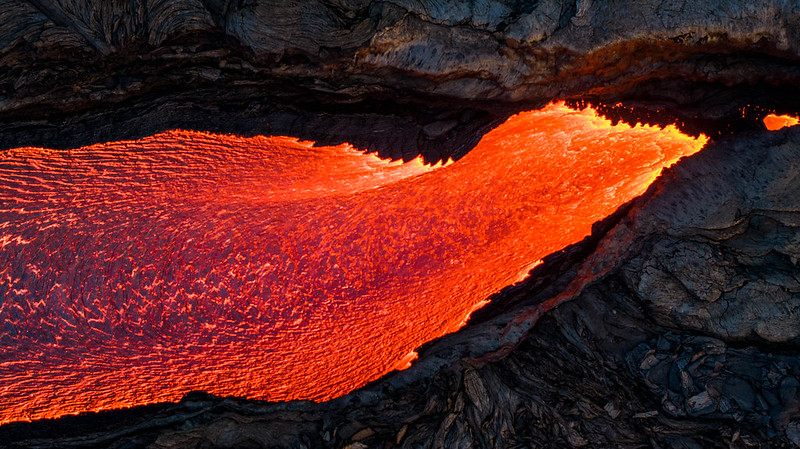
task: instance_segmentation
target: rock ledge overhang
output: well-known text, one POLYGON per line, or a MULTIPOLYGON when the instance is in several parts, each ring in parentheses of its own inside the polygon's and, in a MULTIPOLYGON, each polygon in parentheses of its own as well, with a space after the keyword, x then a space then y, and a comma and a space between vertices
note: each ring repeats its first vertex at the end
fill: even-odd
POLYGON ((461 156, 473 146, 483 133, 515 112, 539 107, 552 100, 588 98, 611 104, 623 102, 651 111, 655 109, 678 121, 703 123, 707 131, 721 131, 741 117, 741 108, 751 104, 787 111, 800 101, 800 12, 792 1, 745 2, 625 1, 603 2, 562 0, 477 2, 445 1, 240 1, 206 0, 107 2, 32 0, 8 0, 4 5, 0 27, 0 137, 3 148, 26 145, 68 148, 103 141, 138 138, 174 127, 243 134, 286 134, 327 144, 346 141, 396 159, 423 154, 430 160, 461 156))

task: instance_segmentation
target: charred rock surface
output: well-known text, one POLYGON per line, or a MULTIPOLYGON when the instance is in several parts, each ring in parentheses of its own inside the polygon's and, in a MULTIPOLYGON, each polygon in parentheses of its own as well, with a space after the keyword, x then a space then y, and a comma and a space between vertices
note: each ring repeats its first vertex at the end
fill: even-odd
POLYGON ((396 159, 422 154, 431 161, 464 155, 488 128, 519 110, 536 108, 551 100, 585 96, 610 103, 621 101, 647 109, 658 107, 671 118, 708 120, 705 130, 722 131, 747 103, 789 110, 800 100, 800 12, 792 1, 776 0, 754 4, 744 1, 624 1, 602 2, 563 0, 521 1, 308 1, 150 0, 93 2, 83 0, 3 0, 0 25, 0 148, 28 145, 67 148, 96 142, 140 137, 176 127, 245 134, 285 134, 332 144, 346 141, 396 159))
POLYGON ((495 298, 496 303, 508 305, 464 329, 425 346, 413 368, 391 375, 351 395, 326 403, 297 402, 277 404, 190 394, 179 404, 27 424, 19 423, 0 428, 0 436, 11 447, 353 447, 660 447, 701 448, 792 447, 800 444, 800 386, 798 233, 800 204, 795 193, 800 186, 800 129, 765 132, 716 143, 665 173, 644 196, 603 225, 612 228, 598 241, 590 239, 548 260, 537 273, 552 280, 546 285, 537 284, 537 277, 495 298))

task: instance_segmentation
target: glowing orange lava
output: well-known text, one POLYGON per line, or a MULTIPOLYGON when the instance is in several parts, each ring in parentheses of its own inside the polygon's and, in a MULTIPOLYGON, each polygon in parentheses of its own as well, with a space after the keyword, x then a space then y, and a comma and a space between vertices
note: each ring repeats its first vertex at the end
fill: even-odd
POLYGON ((772 131, 781 129, 785 127, 793 126, 797 125, 800 121, 798 118, 787 115, 783 115, 769 114, 763 120, 765 126, 768 130, 772 131))
POLYGON ((574 111, 560 104, 515 116, 483 138, 479 145, 460 161, 441 167, 386 162, 346 146, 318 147, 286 137, 243 138, 177 130, 136 141, 104 143, 67 152, 23 147, 0 155, 0 423, 180 399, 189 390, 273 400, 325 399, 341 395, 392 370, 409 366, 419 345, 460 327, 473 309, 547 255, 588 235, 592 224, 643 191, 663 167, 699 150, 706 140, 689 138, 672 127, 612 125, 592 110, 574 111))

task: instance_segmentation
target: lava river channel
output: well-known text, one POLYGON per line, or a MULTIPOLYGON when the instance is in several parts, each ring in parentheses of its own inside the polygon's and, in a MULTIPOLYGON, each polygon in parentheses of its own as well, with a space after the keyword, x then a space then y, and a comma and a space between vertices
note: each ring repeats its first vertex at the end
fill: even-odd
POLYGON ((593 223, 644 191, 663 167, 699 150, 706 141, 685 136, 673 127, 613 125, 590 109, 576 111, 556 103, 538 111, 519 114, 485 136, 475 149, 456 163, 431 167, 416 160, 405 163, 385 161, 347 146, 319 147, 287 137, 247 138, 174 130, 136 141, 113 142, 66 151, 22 147, 0 153, 0 423, 176 400, 190 390, 273 400, 304 399, 322 400, 339 396, 408 363, 416 346, 459 328, 473 308, 499 289, 516 281, 542 257, 587 236, 593 223))

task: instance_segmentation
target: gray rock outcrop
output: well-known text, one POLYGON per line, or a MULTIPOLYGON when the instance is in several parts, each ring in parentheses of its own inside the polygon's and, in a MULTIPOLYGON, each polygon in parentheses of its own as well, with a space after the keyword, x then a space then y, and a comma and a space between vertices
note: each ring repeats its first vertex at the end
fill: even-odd
POLYGON ((3 0, 0 10, 0 147, 31 145, 66 148, 102 141, 139 137, 170 128, 188 128, 227 132, 287 134, 328 143, 348 142, 398 160, 422 153, 430 160, 462 156, 485 131, 519 110, 536 108, 551 100, 592 97, 612 104, 618 101, 659 108, 684 121, 697 117, 708 121, 706 128, 724 132, 748 104, 791 109, 799 100, 800 12, 793 1, 775 0, 754 4, 744 1, 577 1, 571 0, 491 1, 263 1, 195 0, 167 1, 3 0))

